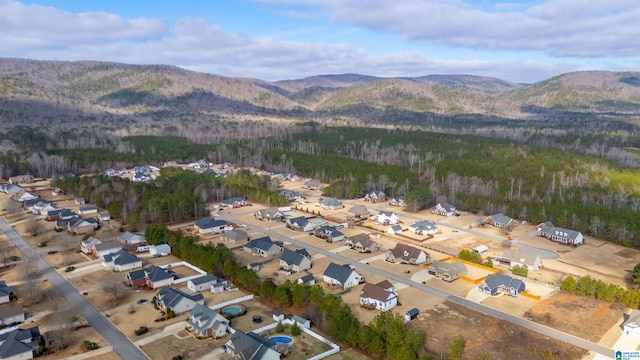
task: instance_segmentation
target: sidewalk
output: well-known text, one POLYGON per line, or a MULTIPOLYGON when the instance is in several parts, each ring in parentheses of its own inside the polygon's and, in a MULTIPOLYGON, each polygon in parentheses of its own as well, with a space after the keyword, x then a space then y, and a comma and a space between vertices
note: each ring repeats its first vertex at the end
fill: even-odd
POLYGON ((178 331, 183 330, 185 326, 185 322, 179 322, 165 327, 162 332, 153 335, 139 340, 134 343, 138 346, 141 347, 148 344, 168 336, 176 334, 178 331))

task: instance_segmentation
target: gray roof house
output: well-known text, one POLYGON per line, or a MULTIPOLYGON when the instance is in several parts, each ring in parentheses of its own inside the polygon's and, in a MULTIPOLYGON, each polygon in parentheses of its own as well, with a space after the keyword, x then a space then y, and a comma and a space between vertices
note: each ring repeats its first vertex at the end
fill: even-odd
POLYGON ((298 284, 305 284, 310 286, 315 285, 316 281, 314 276, 311 274, 307 274, 297 279, 298 284))
POLYGON ((146 243, 146 238, 144 235, 130 232, 126 232, 122 234, 120 234, 117 238, 117 240, 121 242, 124 245, 146 243))
POLYGON ((105 255, 115 253, 121 250, 122 250, 122 245, 119 243, 115 241, 111 241, 107 242, 104 242, 98 243, 93 246, 93 251, 94 255, 101 258, 105 255))
POLYGON ((409 226, 408 230, 417 234, 424 235, 433 235, 437 233, 437 228, 433 222, 427 220, 423 220, 415 223, 409 226))
POLYGON ((281 355, 277 350, 277 343, 270 339, 261 336, 252 332, 246 333, 237 329, 230 339, 221 347, 225 352, 230 355, 233 360, 280 360, 281 355))
POLYGON ((195 228, 196 228, 198 233, 201 234, 216 233, 214 234, 220 233, 228 229, 227 223, 223 220, 215 220, 206 216, 205 218, 202 218, 194 223, 195 228))
POLYGON ((221 236, 222 240, 227 242, 233 245, 246 243, 249 239, 248 233, 243 230, 239 229, 235 229, 233 230, 224 232, 221 236))
POLYGON ((456 209, 455 206, 445 202, 441 202, 436 205, 436 206, 432 208, 432 213, 439 215, 446 216, 453 216, 457 214, 458 214, 456 209))
POLYGON ((86 205, 83 205, 79 206, 78 210, 78 214, 80 215, 84 215, 96 213, 98 212, 98 209, 96 205, 94 204, 90 204, 86 205))
POLYGON ((314 179, 309 179, 304 183, 302 187, 305 188, 307 188, 311 190, 323 190, 324 188, 324 186, 320 180, 314 179))
POLYGON ((336 229, 335 227, 329 226, 322 226, 315 230, 315 236, 325 240, 328 242, 336 242, 344 240, 344 234, 336 229))
POLYGON ((117 251, 119 252, 104 255, 102 258, 102 262, 103 266, 108 267, 112 267, 114 271, 118 272, 131 270, 137 268, 141 268, 144 262, 136 256, 124 250, 117 251))
POLYGON ((382 202, 386 200, 386 195, 383 191, 379 190, 373 190, 368 193, 364 196, 365 201, 369 201, 373 203, 375 203, 382 202))
POLYGON ((518 222, 512 218, 507 216, 502 213, 498 213, 490 216, 485 219, 484 222, 486 224, 492 225, 492 226, 504 229, 511 230, 517 226, 518 222))
POLYGON ((502 255, 502 258, 508 261, 511 269, 515 266, 526 266, 529 271, 534 271, 538 270, 541 264, 541 259, 539 255, 535 253, 519 249, 511 250, 513 249, 505 249, 502 255))
POLYGON ((187 330, 199 338, 203 338, 212 337, 216 339, 226 335, 229 333, 230 325, 229 320, 215 311, 201 304, 196 304, 191 311, 187 320, 187 330))
POLYGON ((355 219, 364 219, 368 218, 371 214, 364 205, 355 205, 348 210, 348 214, 355 219))
POLYGON ((348 237, 345 242, 345 246, 349 246, 353 250, 363 253, 369 253, 377 251, 380 249, 380 244, 370 239, 370 235, 363 233, 354 236, 348 237))
POLYGON ((283 246, 281 242, 273 242, 269 236, 256 239, 250 241, 243 246, 245 250, 253 255, 266 257, 270 256, 274 256, 281 253, 283 249, 283 246))
POLYGON ((10 286, 7 285, 5 280, 0 280, 0 304, 2 304, 10 302, 12 297, 14 296, 14 293, 10 286))
POLYGON ((457 279, 462 275, 464 275, 467 273, 467 269, 465 265, 460 261, 450 262, 437 261, 433 261, 427 270, 430 276, 431 275, 449 282, 451 282, 457 279))
POLYGON ((478 285, 478 290, 490 295, 496 295, 500 293, 504 293, 516 297, 522 292, 526 290, 526 286, 523 281, 503 274, 498 273, 489 275, 486 278, 482 283, 478 285))
POLYGON ((206 290, 210 290, 214 285, 219 284, 220 287, 223 287, 228 284, 227 280, 220 278, 215 275, 211 274, 207 274, 196 278, 191 279, 187 281, 187 287, 190 291, 195 292, 206 290))
POLYGON ((143 270, 144 274, 145 281, 147 286, 153 289, 166 286, 172 284, 175 278, 175 274, 172 270, 164 269, 153 265, 148 268, 143 270))
POLYGON ((311 268, 311 259, 309 255, 305 249, 301 249, 293 251, 286 249, 284 249, 279 259, 280 263, 280 267, 287 271, 296 272, 296 273, 311 268))
POLYGON ((340 209, 344 208, 344 204, 340 201, 335 198, 322 198, 319 203, 320 207, 326 210, 333 210, 340 209))
POLYGON ((164 286, 156 295, 156 301, 159 308, 163 311, 167 311, 170 307, 176 315, 193 309, 197 304, 204 305, 204 298, 202 294, 188 295, 185 293, 167 286, 164 286))
POLYGON ((90 237, 85 240, 82 240, 80 250, 85 254, 89 254, 93 252, 93 249, 95 245, 102 243, 102 241, 98 239, 93 237, 90 237))
POLYGON ((304 216, 299 216, 301 217, 292 218, 288 218, 286 222, 286 227, 293 230, 298 231, 303 231, 305 232, 313 230, 315 226, 315 225, 307 220, 304 216))
POLYGON ((0 325, 8 325, 15 322, 22 322, 26 319, 26 315, 24 309, 22 305, 2 304, 0 307, 0 325))
POLYGON ((283 217, 284 219, 284 214, 280 211, 278 207, 272 207, 266 209, 258 210, 255 214, 254 212, 254 217, 259 220, 266 221, 274 222, 275 221, 280 221, 283 217))
POLYGON ((398 263, 418 265, 430 261, 430 255, 426 252, 424 250, 407 245, 399 243, 392 249, 388 250, 385 256, 385 261, 392 263, 398 263))
POLYGON ((41 339, 41 335, 38 326, 27 329, 22 329, 18 328, 8 332, 0 334, 0 359, 33 359, 39 348, 41 339))
POLYGON ((360 304, 361 306, 374 308, 383 311, 390 310, 398 304, 398 297, 394 292, 386 287, 386 283, 378 284, 366 283, 361 290, 360 299, 360 304))
POLYGON ((576 246, 584 243, 584 237, 580 232, 573 230, 557 227, 553 223, 549 221, 539 224, 537 227, 538 231, 538 235, 546 238, 552 241, 564 244, 576 246))
POLYGON ((340 287, 346 289, 354 287, 362 282, 363 277, 350 267, 348 264, 340 265, 331 262, 326 269, 323 274, 323 281, 331 286, 340 287))

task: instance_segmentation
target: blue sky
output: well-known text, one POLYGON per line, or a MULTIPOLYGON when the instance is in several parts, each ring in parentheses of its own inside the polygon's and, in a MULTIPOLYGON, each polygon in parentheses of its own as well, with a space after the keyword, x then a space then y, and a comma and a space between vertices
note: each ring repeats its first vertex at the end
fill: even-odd
POLYGON ((470 74, 496 77, 515 82, 532 83, 569 71, 592 70, 637 71, 640 58, 640 27, 636 24, 640 15, 640 3, 636 0, 610 0, 599 2, 590 0, 508 1, 482 0, 177 0, 36 0, 30 1, 0 0, 0 57, 14 57, 47 60, 95 60, 142 64, 170 64, 196 71, 234 77, 249 77, 273 81, 325 74, 354 73, 386 77, 438 74, 470 74))

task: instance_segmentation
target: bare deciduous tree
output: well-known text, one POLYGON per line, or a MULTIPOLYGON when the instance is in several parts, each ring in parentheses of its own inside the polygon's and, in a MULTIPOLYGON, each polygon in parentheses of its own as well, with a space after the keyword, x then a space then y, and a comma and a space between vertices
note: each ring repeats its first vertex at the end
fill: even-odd
POLYGON ((41 219, 34 218, 30 218, 26 223, 26 231, 35 236, 39 235, 42 231, 43 229, 43 225, 40 220, 41 219))
POLYGON ((64 349, 69 345, 70 333, 72 330, 73 322, 77 317, 75 311, 72 309, 67 309, 65 310, 57 311, 52 314, 49 322, 48 323, 48 330, 46 338, 50 346, 59 349, 64 349))
POLYGON ((36 267, 31 261, 27 261, 23 266, 20 273, 22 277, 22 279, 26 285, 28 298, 35 303, 41 302, 43 293, 42 290, 42 286, 43 278, 39 271, 36 267))
POLYGON ((104 285, 103 290, 106 294, 110 296, 110 300, 112 303, 116 303, 124 299, 125 295, 125 286, 123 280, 119 277, 114 276, 108 273, 103 278, 103 283, 104 285))

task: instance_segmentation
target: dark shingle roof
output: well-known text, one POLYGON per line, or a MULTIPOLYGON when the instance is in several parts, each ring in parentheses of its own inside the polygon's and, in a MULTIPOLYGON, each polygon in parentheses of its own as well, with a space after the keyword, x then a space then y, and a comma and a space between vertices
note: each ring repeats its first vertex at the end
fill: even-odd
POLYGON ((329 277, 338 281, 343 284, 348 280, 353 271, 347 264, 341 265, 336 264, 332 262, 328 266, 322 275, 329 277))

